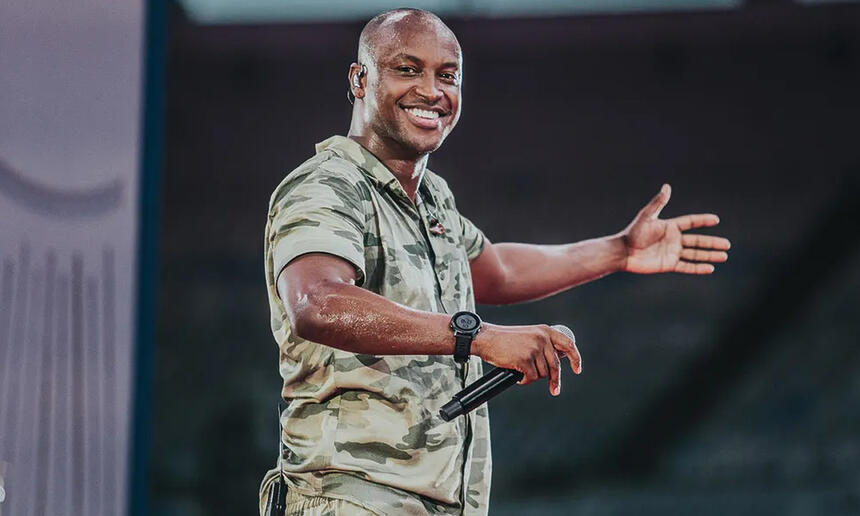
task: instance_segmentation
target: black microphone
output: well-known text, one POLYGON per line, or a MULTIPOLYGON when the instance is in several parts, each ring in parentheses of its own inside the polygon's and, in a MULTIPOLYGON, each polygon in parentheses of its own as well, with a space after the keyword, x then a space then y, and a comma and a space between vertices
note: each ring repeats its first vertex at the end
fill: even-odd
MULTIPOLYGON (((439 413, 441 418, 446 422, 469 412, 504 390, 522 380, 523 376, 522 372, 515 370, 496 367, 455 395, 449 402, 442 406, 439 413)), ((571 329, 563 325, 553 325, 552 328, 568 337, 575 344, 575 337, 571 329)))

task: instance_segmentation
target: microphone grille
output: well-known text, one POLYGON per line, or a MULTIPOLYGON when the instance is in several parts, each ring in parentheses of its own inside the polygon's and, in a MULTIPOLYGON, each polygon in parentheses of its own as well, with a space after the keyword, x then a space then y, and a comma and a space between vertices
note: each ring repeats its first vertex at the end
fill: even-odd
POLYGON ((572 330, 568 327, 560 324, 556 324, 551 326, 551 328, 563 334, 569 338, 572 342, 576 342, 575 336, 572 330))

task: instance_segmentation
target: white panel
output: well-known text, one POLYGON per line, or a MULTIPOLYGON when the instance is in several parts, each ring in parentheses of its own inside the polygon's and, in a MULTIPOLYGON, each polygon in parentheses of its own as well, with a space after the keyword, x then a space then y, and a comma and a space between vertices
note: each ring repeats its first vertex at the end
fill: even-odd
MULTIPOLYGON (((392 0, 247 0, 239 2, 232 0, 180 0, 190 17, 200 23, 257 23, 287 21, 313 21, 366 20, 384 10, 405 6, 403 2, 392 0)), ((429 10, 441 16, 543 16, 600 13, 612 13, 669 10, 723 9, 740 5, 742 0, 420 0, 405 5, 429 10)))
POLYGON ((1 0, 0 5, 0 277, 0 464, 6 499, 0 506, 1 515, 117 515, 125 512, 133 337, 141 80, 142 2, 101 0, 1 0))

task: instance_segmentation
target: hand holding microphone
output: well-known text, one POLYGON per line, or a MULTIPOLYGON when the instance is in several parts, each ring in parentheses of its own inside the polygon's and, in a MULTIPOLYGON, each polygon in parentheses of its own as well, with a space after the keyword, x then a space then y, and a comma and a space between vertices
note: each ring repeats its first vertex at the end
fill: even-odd
POLYGON ((540 378, 549 376, 549 389, 553 396, 560 394, 560 357, 567 356, 574 373, 579 374, 581 370, 581 360, 572 331, 561 325, 551 327, 546 325, 528 326, 502 326, 485 324, 483 329, 475 338, 472 344, 472 351, 483 359, 497 367, 456 395, 440 412, 441 419, 448 421, 457 416, 468 412, 515 383, 527 384, 540 378))

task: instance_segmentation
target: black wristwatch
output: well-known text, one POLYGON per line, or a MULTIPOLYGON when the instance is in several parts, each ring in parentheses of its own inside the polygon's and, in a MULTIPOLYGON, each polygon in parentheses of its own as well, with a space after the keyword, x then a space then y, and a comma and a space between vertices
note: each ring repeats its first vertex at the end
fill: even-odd
POLYGON ((454 358, 456 362, 463 363, 469 360, 471 344, 474 338, 480 330, 482 325, 482 321, 478 315, 472 312, 466 311, 460 311, 453 315, 449 326, 453 330, 455 338, 455 345, 454 358))

